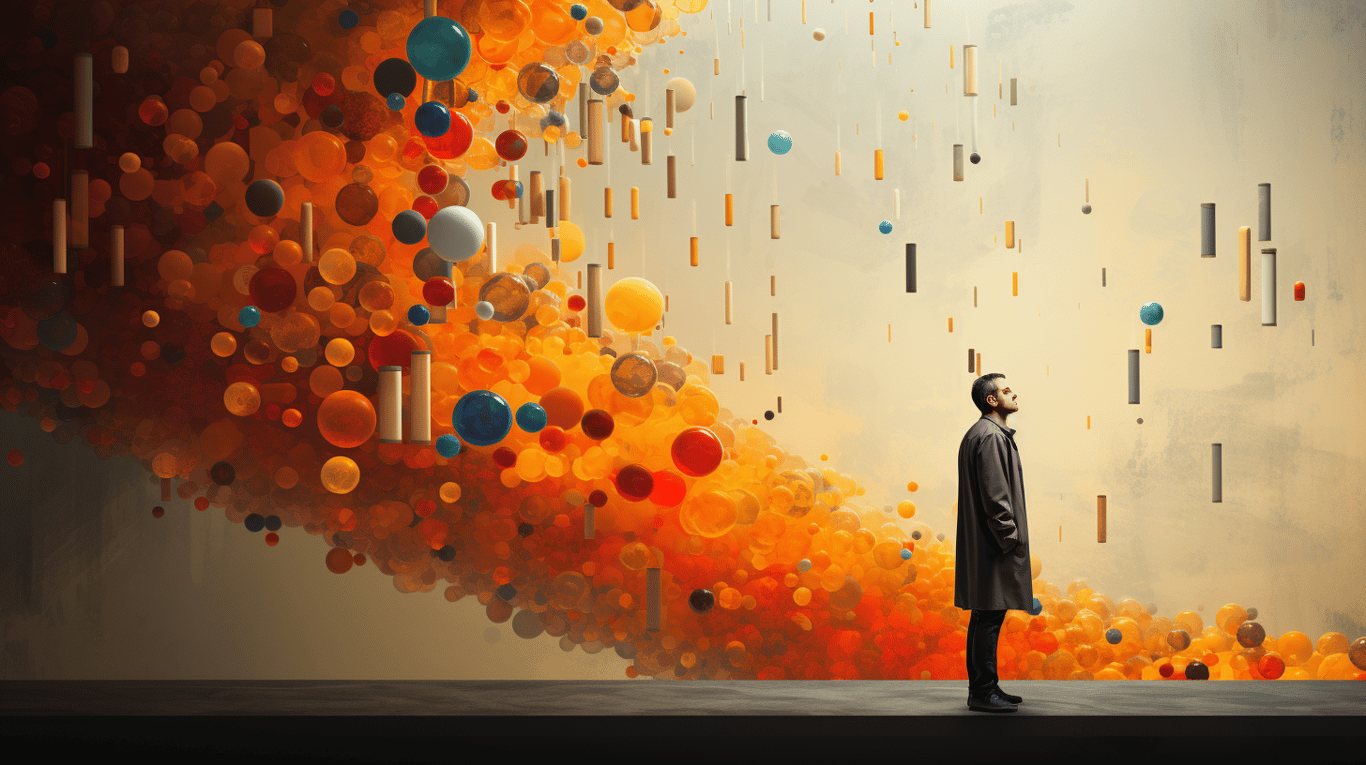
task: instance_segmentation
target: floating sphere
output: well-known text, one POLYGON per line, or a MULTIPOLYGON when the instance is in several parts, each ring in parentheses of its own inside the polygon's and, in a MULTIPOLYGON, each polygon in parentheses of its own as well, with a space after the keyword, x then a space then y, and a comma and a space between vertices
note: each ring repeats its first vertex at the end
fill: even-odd
POLYGON ((488 302, 493 308, 492 319, 498 321, 514 321, 522 318, 530 306, 531 291, 537 288, 534 281, 529 281, 525 274, 520 276, 509 273, 502 273, 496 275, 484 283, 480 290, 478 297, 480 302, 488 302))
POLYGON ((471 52, 471 41, 465 29, 454 20, 440 16, 432 16, 419 21, 409 33, 406 48, 409 62, 416 73, 429 80, 440 82, 454 79, 461 74, 469 63, 471 52))
POLYGON ((533 433, 539 432, 545 429, 548 421, 545 409, 535 402, 527 402, 517 409, 516 419, 518 426, 526 432, 533 433))
POLYGON ((1169 645, 1178 651, 1184 650, 1189 646, 1191 641, 1189 633, 1185 630, 1179 629, 1168 632, 1167 641, 1169 645))
POLYGON ((1202 662, 1197 660, 1193 660, 1186 665, 1185 672, 1186 679, 1191 680, 1209 680, 1209 667, 1202 662))
POLYGON ((610 95, 616 91, 620 84, 619 76, 609 67, 604 65, 595 68, 589 77, 589 86, 594 92, 604 96, 610 95))
POLYGON ((1080 210, 1085 214, 1090 214, 1092 210, 1092 206, 1089 204, 1084 204, 1080 210))
POLYGON ((683 77, 675 77, 665 83, 665 88, 674 90, 674 100, 675 112, 680 113, 688 111, 694 104, 696 100, 696 89, 692 82, 683 77))
POLYGON ((359 24, 359 16, 355 10, 347 9, 340 12, 338 16, 338 23, 344 29, 352 29, 359 24))
POLYGON ((708 475, 718 468, 723 458, 724 446, 715 432, 706 427, 694 426, 681 431, 674 439, 671 448, 671 457, 676 467, 686 475, 696 477, 708 475))
POLYGON ((453 283, 449 278, 442 276, 435 276, 425 281, 422 290, 423 299, 430 305, 437 306, 448 306, 454 301, 455 293, 453 283))
POLYGON ((652 491, 654 482, 652 473, 641 465, 632 463, 621 468, 613 477, 613 482, 620 496, 628 501, 640 501, 648 498, 652 491))
POLYGON ((450 175, 446 170, 438 165, 424 165, 417 173, 417 183, 419 188, 423 193, 434 196, 440 194, 446 190, 450 181, 450 175))
POLYGON ((391 227, 395 239, 406 245, 414 245, 419 243, 426 237, 427 221, 420 212, 411 209, 402 211, 393 219, 391 227))
POLYGON ((576 392, 570 388, 561 386, 549 389, 541 396, 539 404, 546 412, 548 425, 552 425, 567 430, 571 429, 581 421, 584 409, 582 400, 576 392))
POLYGON ((976 151, 970 154, 969 160, 972 164, 976 164, 980 163, 981 157, 976 151))
POLYGON ((435 101, 428 101, 418 107, 414 116, 414 123, 421 134, 433 138, 442 136, 451 129, 451 115, 449 109, 442 103, 435 101))
POLYGON ((603 300, 604 314, 611 324, 622 331, 630 333, 649 331, 659 322, 663 314, 664 300, 657 287, 647 280, 639 277, 630 277, 619 280, 609 288, 603 300))
POLYGON ((260 323, 261 311, 255 306, 245 306, 239 311, 238 318, 239 322, 246 328, 251 328, 256 326, 260 323))
POLYGON ((396 93, 390 93, 386 99, 386 103, 391 111, 401 111, 404 107, 406 103, 406 99, 402 94, 396 93))
POLYGON ((419 304, 415 304, 409 308, 407 315, 408 321, 415 326, 424 326, 429 322, 431 317, 430 310, 425 306, 419 304))
POLYGON ((813 38, 817 41, 823 41, 826 37, 826 31, 820 28, 818 28, 813 31, 813 38))
POLYGON ((415 71, 408 61, 398 58, 389 58, 380 63, 374 71, 372 83, 377 93, 386 98, 392 95, 396 94, 405 98, 415 90, 417 80, 415 71))
POLYGON ((570 12, 571 17, 576 20, 584 20, 587 16, 588 10, 586 6, 580 3, 571 5, 570 12))
POLYGON ((297 296, 298 287, 296 279, 290 272, 283 268, 272 266, 257 271, 252 277, 249 283, 249 294, 254 305, 262 311, 273 313, 283 311, 293 304, 297 296))
POLYGON ((334 208, 338 216, 346 223, 353 226, 364 226, 370 222, 379 211, 379 199, 373 188, 368 184, 359 182, 346 185, 338 191, 334 204, 334 208))
POLYGON ((783 155, 789 152, 792 146, 792 138, 790 134, 783 130, 775 130, 768 138, 768 146, 774 154, 783 155))
POLYGON ((903 110, 898 112, 898 119, 903 122, 909 120, 909 114, 907 110, 903 110))
POLYGON ((711 591, 704 589, 695 589, 689 596, 689 606, 695 613, 702 614, 711 610, 715 604, 715 597, 711 591))
POLYGON ((448 206, 437 211, 427 225, 427 237, 429 245, 444 259, 453 263, 462 262, 476 255, 483 246, 485 233, 483 224, 475 212, 464 206, 448 206))
POLYGON ((495 150, 502 159, 509 161, 516 161, 520 159, 526 154, 528 147, 527 137, 520 131, 513 129, 508 129, 499 134, 495 142, 495 150))
POLYGON ((610 379, 616 390, 628 397, 637 398, 651 393, 658 377, 657 370, 654 362, 648 354, 641 352, 631 352, 620 355, 611 367, 610 379))
MULTIPOLYGON (((359 467, 355 461, 345 456, 339 455, 326 460, 320 471, 320 482, 328 491, 338 494, 345 494, 354 490, 359 484, 361 475, 359 467)), ((345 553, 342 548, 333 548, 329 555, 340 550, 345 553)), ((347 561, 351 556, 346 555, 347 561)))
POLYGON ((1155 302, 1147 302, 1140 308, 1140 318, 1143 323, 1150 326, 1159 324, 1163 320, 1164 312, 1162 306, 1155 302))
POLYGON ((449 459, 456 456, 460 450, 460 442, 455 436, 448 434, 444 434, 437 439, 435 445, 436 450, 441 457, 449 459))
POLYGON ((1250 621, 1245 621, 1238 628, 1236 632, 1236 638, 1238 643, 1245 648, 1255 648, 1262 645, 1266 635, 1264 628, 1256 622, 1250 621))
POLYGON ((319 433, 331 444, 340 448, 353 448, 366 442, 374 433, 377 421, 376 410, 368 398, 358 391, 342 389, 329 394, 319 406, 316 417, 319 433))
POLYGON ((489 446, 497 443, 510 433, 513 418, 512 411, 506 400, 496 393, 488 390, 475 390, 464 394, 456 405, 453 412, 453 424, 460 438, 466 442, 478 446, 489 446))
POLYGON ((277 182, 269 179, 259 179, 248 185, 244 196, 244 200, 250 212, 257 217, 268 217, 276 215, 284 205, 284 191, 277 182))
POLYGON ((244 525, 247 530, 253 533, 261 531, 265 525, 265 517, 258 513, 251 513, 244 520, 244 525))
MULTIPOLYGON (((1040 615, 1043 609, 1041 601, 1036 597, 1032 599, 1031 607, 1028 612, 1029 613, 1034 616, 1040 615)), ((941 542, 942 540, 942 534, 941 536, 941 542)))
POLYGON ((1116 628, 1112 628, 1106 631, 1105 636, 1106 640, 1111 644, 1119 644, 1122 639, 1122 632, 1116 628))
POLYGON ((610 413, 601 409, 595 409, 585 412, 580 421, 581 431, 590 439, 600 441, 610 437, 614 429, 614 419, 610 413))
POLYGON ((604 23, 600 17, 590 17, 585 20, 585 31, 591 35, 597 35, 601 34, 604 28, 604 23))
POLYGON ((235 479, 235 468, 229 463, 225 461, 218 461, 209 471, 209 477, 216 485, 231 485, 235 479))
POLYGON ((475 307, 476 315, 483 320, 490 320, 493 316, 495 312, 494 306, 490 303, 486 301, 479 301, 475 307))
POLYGON ((552 100, 559 94, 560 86, 559 77, 555 70, 545 63, 534 61, 522 67, 518 74, 517 81, 518 90, 526 99, 534 103, 546 103, 552 100))

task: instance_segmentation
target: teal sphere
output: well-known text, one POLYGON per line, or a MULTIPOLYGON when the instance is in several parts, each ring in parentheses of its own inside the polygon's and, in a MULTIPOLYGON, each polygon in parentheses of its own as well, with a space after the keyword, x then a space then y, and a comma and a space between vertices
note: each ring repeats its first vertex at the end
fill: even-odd
POLYGON ((887 234, 891 233, 893 227, 891 222, 887 220, 882 220, 879 225, 879 231, 883 234, 887 234))
POLYGON ((1162 306, 1155 302, 1146 302, 1140 309, 1140 318, 1143 323, 1147 325, 1152 326, 1159 324, 1163 319, 1164 313, 1162 306))
POLYGON ((518 426, 523 430, 530 433, 539 432, 545 428, 548 422, 548 416, 545 410, 538 403, 528 402, 518 408, 516 419, 518 426))
POLYGON ((775 130, 768 138, 768 146, 773 153, 779 155, 783 155, 789 152, 792 146, 793 140, 791 135, 785 131, 781 130, 775 130))
POLYGON ((406 46, 409 62, 417 74, 429 80, 440 82, 455 79, 466 67, 470 60, 472 49, 470 37, 464 28, 454 20, 440 16, 431 16, 417 23, 409 33, 406 46))
POLYGON ((461 447, 458 439, 454 435, 446 434, 441 436, 436 440, 435 447, 439 455, 448 459, 456 456, 459 452, 461 447))
POLYGON ((457 404, 452 415, 454 428, 461 439, 468 443, 478 446, 488 446, 498 443, 510 432, 513 419, 512 411, 506 400, 496 393, 488 390, 474 390, 463 395, 457 404))
POLYGON ((257 306, 249 305, 243 307, 239 312, 239 321, 244 327, 249 328, 257 326, 260 321, 261 313, 257 306))

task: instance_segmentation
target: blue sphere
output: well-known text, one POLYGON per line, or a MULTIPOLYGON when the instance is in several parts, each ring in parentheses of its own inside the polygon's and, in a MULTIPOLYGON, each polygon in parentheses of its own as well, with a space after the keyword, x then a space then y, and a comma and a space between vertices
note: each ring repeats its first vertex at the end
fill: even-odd
POLYGON ((519 427, 525 431, 531 433, 539 432, 545 428, 548 422, 547 412, 538 404, 531 401, 522 405, 517 411, 516 420, 519 427))
POLYGON ((415 304, 409 308, 407 315, 409 322, 416 326, 422 326, 427 324, 430 320, 430 310, 425 306, 419 304, 415 304))
POLYGON ((347 9, 340 12, 338 19, 339 25, 343 28, 348 30, 357 26, 359 22, 359 16, 355 10, 347 9))
POLYGON ((570 7, 570 14, 573 19, 581 21, 587 17, 588 11, 587 7, 583 4, 577 3, 570 7))
POLYGON ((457 455, 461 448, 459 440, 455 436, 448 434, 440 436, 436 441, 435 448, 439 455, 448 459, 457 455))
POLYGON ((409 209, 400 212, 392 221, 391 229, 395 239, 406 245, 413 245, 419 243, 426 237, 427 221, 422 214, 414 210, 409 209))
POLYGON ((779 155, 783 155, 789 152, 792 146, 792 136, 784 130, 775 130, 768 138, 768 146, 773 153, 779 155))
POLYGON ((904 560, 909 560, 913 554, 911 550, 903 547, 900 553, 901 558, 904 560))
POLYGON ((259 308, 253 305, 249 305, 243 307, 239 312, 238 318, 240 323, 247 328, 255 327, 259 324, 261 315, 259 308))
POLYGON ((879 231, 883 234, 889 234, 892 230, 893 227, 891 222, 887 220, 882 220, 879 225, 879 231))
POLYGON ((468 65, 472 50, 470 36, 459 23, 447 17, 433 16, 424 19, 416 24, 408 35, 406 47, 409 61, 416 73, 427 79, 438 82, 455 79, 468 65))
POLYGON ((469 88, 467 98, 468 102, 478 102, 478 93, 473 88, 469 88))
POLYGON ((420 133, 429 137, 439 137, 444 135, 450 130, 451 122, 451 115, 448 108, 443 104, 437 101, 429 101, 418 107, 414 117, 414 123, 420 133))
POLYGON ((243 522, 247 530, 254 533, 258 532, 267 525, 265 517, 258 513, 250 513, 243 522))
POLYGON ((1119 644, 1122 639, 1122 632, 1117 628, 1110 628, 1105 634, 1106 640, 1111 644, 1119 644))
POLYGON ((391 111, 399 111, 404 108, 406 101, 405 97, 399 93, 391 93, 386 97, 386 102, 391 111))
POLYGON ((62 351, 72 346, 78 338, 79 330, 76 320, 67 311, 63 310, 48 318, 38 322, 36 329, 37 338, 44 348, 54 351, 62 351))
POLYGON ((1041 602, 1036 596, 1032 600, 1031 606, 1028 613, 1035 616, 1039 615, 1043 609, 1041 602))
POLYGON ((496 393, 481 389, 465 393, 456 405, 452 415, 454 428, 462 440, 477 446, 489 446, 497 443, 507 436, 511 429, 513 418, 512 410, 506 400, 496 393))
POLYGON ((1164 314, 1162 306, 1155 302, 1146 302, 1140 309, 1140 318, 1143 323, 1150 326, 1157 325, 1162 321, 1164 314))

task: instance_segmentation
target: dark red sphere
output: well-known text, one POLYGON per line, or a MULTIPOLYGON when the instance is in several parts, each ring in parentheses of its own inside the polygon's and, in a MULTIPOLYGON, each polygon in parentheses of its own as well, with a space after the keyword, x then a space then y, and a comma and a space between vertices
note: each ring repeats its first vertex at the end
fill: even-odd
POLYGON ((671 449, 671 456, 678 469, 686 475, 697 477, 708 475, 718 467, 723 457, 724 447, 718 436, 711 430, 703 426, 695 426, 684 430, 674 439, 671 449))
POLYGON ((517 459, 517 453, 509 447, 498 447, 493 454, 493 461, 501 468, 505 469, 513 467, 516 463, 517 459))
POLYGON ((607 501, 607 494, 601 490, 593 490, 588 497, 588 502, 595 507, 601 507, 605 505, 607 501))
POLYGON ((563 428, 551 425, 542 429, 539 434, 539 442, 542 448, 551 453, 555 453, 560 451, 565 448, 568 439, 563 428))
POLYGON ((425 194, 433 196, 440 194, 445 190, 449 182, 449 176, 446 170, 437 165, 426 165, 417 172, 417 185, 425 194))
POLYGON ((373 338, 369 344, 367 354, 373 368, 377 373, 381 366, 401 366, 406 373, 410 367, 412 350, 425 350, 425 344, 404 330, 399 329, 386 336, 373 338))
POLYGON ((439 209, 439 203, 433 198, 429 196, 420 196, 413 201, 412 209, 420 213, 423 217, 429 221, 439 209))
POLYGON ((649 497, 653 489, 654 483, 653 474, 646 468, 638 464, 631 463, 623 467, 614 475, 612 479, 620 495, 628 501, 639 501, 649 497))
POLYGON ((508 161, 515 161, 520 159, 527 153, 528 147, 527 137, 519 131, 514 129, 510 129, 502 132, 495 141, 495 148, 498 155, 508 161))
POLYGON ((291 306, 297 297, 298 285, 294 276, 284 268, 272 266, 257 271, 252 277, 249 283, 249 294, 254 305, 262 311, 271 313, 283 311, 291 306))
POLYGON ((606 410, 594 409, 585 412, 580 423, 581 430, 588 438, 600 441, 610 437, 614 429, 614 419, 606 410))
POLYGON ((586 301, 583 296, 577 294, 569 296, 567 302, 567 306, 570 311, 582 311, 586 306, 586 301))
POLYGON ((422 290, 423 299, 430 305, 437 306, 449 306, 454 300, 455 292, 452 280, 446 277, 437 276, 427 280, 424 284, 422 290))

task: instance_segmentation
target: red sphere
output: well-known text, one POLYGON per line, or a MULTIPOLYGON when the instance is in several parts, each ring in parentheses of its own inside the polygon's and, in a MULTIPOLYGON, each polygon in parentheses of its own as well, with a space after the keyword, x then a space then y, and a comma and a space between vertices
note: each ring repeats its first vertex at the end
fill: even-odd
POLYGON ((587 501, 595 507, 601 507, 605 505, 607 501, 607 494, 601 490, 595 490, 590 493, 587 501))
POLYGON ((558 452, 566 446, 567 442, 567 438, 563 429, 556 426, 548 426, 541 430, 538 437, 541 447, 548 452, 553 453, 558 452))
POLYGON ((437 276, 427 280, 424 284, 422 290, 423 299, 430 305, 437 306, 447 306, 454 301, 455 292, 451 278, 437 276))
POLYGON ((501 468, 505 469, 513 467, 516 463, 517 459, 517 453, 508 447, 498 447, 493 454, 493 461, 501 468))
POLYGON ((443 135, 439 137, 434 137, 421 136, 429 152, 435 157, 441 159, 452 159, 462 156, 470 147, 473 137, 473 128, 466 115, 454 110, 451 114, 452 120, 450 129, 443 135))
POLYGON ((265 537, 265 541, 267 545, 273 547, 277 545, 279 541, 279 537, 277 533, 273 532, 268 532, 265 537))
POLYGON ((502 201, 506 199, 506 185, 504 180, 495 180, 491 187, 491 193, 494 199, 502 201))
POLYGON ((687 489, 684 479, 672 471, 664 470, 653 473, 654 487, 649 497, 650 501, 663 507, 670 507, 677 506, 684 499, 687 489))
POLYGON ((435 196, 445 191, 449 182, 449 175, 444 169, 437 165, 426 165, 417 172, 417 185, 425 194, 435 196))
POLYGON ((510 104, 505 100, 499 100, 496 105, 497 111, 501 114, 507 114, 510 110, 510 104))
POLYGON ((249 283, 249 294, 254 305, 262 311, 271 313, 283 311, 292 305, 297 297, 298 287, 295 277, 284 268, 272 266, 257 271, 252 277, 249 283))
POLYGON ((612 478, 613 482, 621 496, 628 501, 638 501, 648 498, 653 490, 654 480, 651 471, 638 464, 632 463, 621 468, 612 478))
POLYGON ((580 426, 583 433, 590 439, 600 441, 610 437, 614 429, 614 420, 611 414, 604 410, 598 409, 586 411, 581 419, 580 426))
POLYGON ((495 141, 495 148, 498 155, 508 161, 515 161, 520 159, 527 153, 528 147, 527 137, 519 131, 514 129, 510 129, 502 132, 495 141))
POLYGON ((429 196, 421 196, 413 201, 412 209, 420 213, 426 219, 430 221, 434 215, 439 209, 439 204, 436 200, 429 196))
POLYGON ((671 456, 676 466, 686 475, 697 477, 708 475, 718 467, 723 457, 724 447, 718 436, 708 428, 701 426, 684 429, 674 440, 671 449, 671 456))
POLYGON ((400 366, 407 372, 411 363, 411 351, 424 349, 424 344, 405 331, 400 329, 384 337, 375 337, 369 344, 367 354, 373 369, 377 372, 381 366, 400 366))
POLYGON ((576 294, 570 296, 567 301, 567 306, 570 311, 582 311, 586 306, 586 301, 583 296, 576 294))
POLYGON ((335 80, 331 75, 325 72, 320 72, 314 76, 312 83, 312 88, 319 96, 329 96, 335 91, 335 80))

